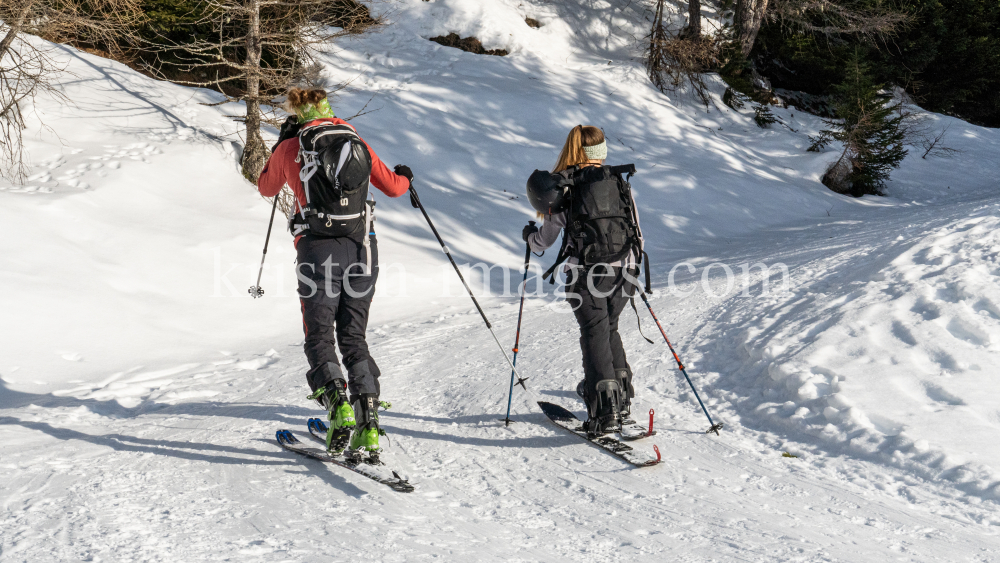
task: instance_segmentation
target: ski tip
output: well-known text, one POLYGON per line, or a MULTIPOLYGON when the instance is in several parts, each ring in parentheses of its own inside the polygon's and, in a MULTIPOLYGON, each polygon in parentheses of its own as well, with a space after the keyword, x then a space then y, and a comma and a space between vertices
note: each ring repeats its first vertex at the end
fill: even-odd
POLYGON ((310 432, 310 433, 317 434, 315 433, 325 434, 328 429, 324 421, 318 418, 310 418, 307 422, 307 426, 310 432))
POLYGON ((283 429, 276 432, 276 438, 279 444, 285 445, 286 444, 294 444, 300 441, 287 429, 283 429))

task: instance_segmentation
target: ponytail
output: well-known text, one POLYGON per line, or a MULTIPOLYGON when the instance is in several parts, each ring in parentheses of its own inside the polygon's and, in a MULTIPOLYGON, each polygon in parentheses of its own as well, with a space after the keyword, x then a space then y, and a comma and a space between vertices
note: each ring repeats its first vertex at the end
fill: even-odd
POLYGON ((287 112, 298 115, 300 124, 313 119, 328 117, 334 117, 334 113, 330 107, 327 98, 327 92, 322 89, 304 89, 292 87, 288 90, 284 107, 287 112))
POLYGON ((597 127, 578 125, 570 131, 553 172, 557 173, 579 164, 584 163, 589 160, 584 150, 585 146, 596 146, 606 141, 603 131, 597 127))

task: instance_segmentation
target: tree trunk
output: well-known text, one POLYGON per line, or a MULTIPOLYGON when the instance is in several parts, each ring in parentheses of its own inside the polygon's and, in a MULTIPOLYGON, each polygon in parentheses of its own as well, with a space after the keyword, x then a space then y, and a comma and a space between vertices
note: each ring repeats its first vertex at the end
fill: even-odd
POLYGON ((664 44, 667 38, 665 30, 662 23, 664 8, 664 0, 658 0, 653 20, 653 24, 650 35, 650 43, 647 55, 646 65, 647 73, 652 83, 661 91, 665 91, 665 82, 664 75, 666 64, 664 57, 664 44))
POLYGON ((701 36, 701 0, 689 0, 689 20, 688 27, 685 33, 685 37, 696 39, 701 36))
POLYGON ((734 25, 743 57, 749 57, 764 17, 769 0, 737 0, 734 15, 734 25))
POLYGON ((248 30, 246 42, 247 51, 246 60, 246 91, 245 95, 246 111, 245 123, 246 129, 246 142, 241 161, 243 175, 252 182, 256 183, 266 162, 269 153, 261 135, 260 87, 261 79, 260 65, 262 52, 260 22, 260 0, 249 0, 246 5, 248 10, 248 30))
POLYGON ((829 167, 822 177, 821 182, 826 186, 837 193, 844 194, 850 193, 853 188, 849 179, 853 168, 853 164, 849 147, 846 146, 839 159, 829 167))
POLYGON ((27 16, 30 11, 34 6, 34 1, 26 1, 21 10, 16 17, 5 22, 8 26, 8 32, 0 42, 0 60, 6 55, 17 35, 21 31, 27 16))

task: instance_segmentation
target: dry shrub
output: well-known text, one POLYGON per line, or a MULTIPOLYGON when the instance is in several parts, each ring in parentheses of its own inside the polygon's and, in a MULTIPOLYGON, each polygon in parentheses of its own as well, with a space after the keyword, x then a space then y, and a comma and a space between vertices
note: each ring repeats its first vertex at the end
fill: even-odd
POLYGON ((430 40, 444 46, 457 48, 470 53, 500 56, 506 56, 509 51, 502 49, 486 50, 478 39, 472 36, 465 38, 461 38, 457 33, 450 33, 449 35, 430 38, 430 40))
POLYGON ((707 106, 711 104, 711 97, 702 77, 704 73, 719 66, 719 45, 716 37, 706 36, 683 38, 664 34, 657 38, 655 33, 647 54, 647 72, 654 85, 662 92, 673 91, 686 82, 701 102, 707 106))
MULTIPOLYGON (((278 195, 278 208, 286 217, 290 218, 297 208, 297 201, 291 189, 285 186, 278 195)), ((264 198, 269 200, 271 198, 264 198)))

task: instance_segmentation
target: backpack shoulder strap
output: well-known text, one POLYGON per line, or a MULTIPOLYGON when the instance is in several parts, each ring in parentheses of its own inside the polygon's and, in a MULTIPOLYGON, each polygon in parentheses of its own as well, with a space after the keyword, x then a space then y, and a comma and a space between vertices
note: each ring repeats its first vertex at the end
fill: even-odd
POLYGON ((629 181, 636 172, 636 168, 634 164, 621 165, 608 167, 611 173, 619 178, 619 188, 623 196, 628 200, 630 209, 629 220, 635 230, 636 240, 633 250, 637 263, 644 265, 644 289, 647 294, 651 293, 651 285, 650 264, 648 256, 644 249, 644 239, 639 222, 638 211, 629 181), (621 174, 626 174, 625 178, 621 179, 621 174))
POLYGON ((298 160, 301 164, 299 175, 300 180, 302 183, 307 205, 311 204, 311 200, 309 186, 309 181, 315 174, 319 167, 318 152, 314 150, 314 143, 315 135, 322 125, 306 127, 301 128, 298 134, 299 142, 299 149, 298 160))
POLYGON ((567 242, 569 237, 564 228, 563 239, 558 253, 555 260, 554 264, 543 273, 542 279, 549 279, 549 284, 554 284, 556 276, 554 274, 555 270, 568 258, 567 247, 568 246, 567 242))

